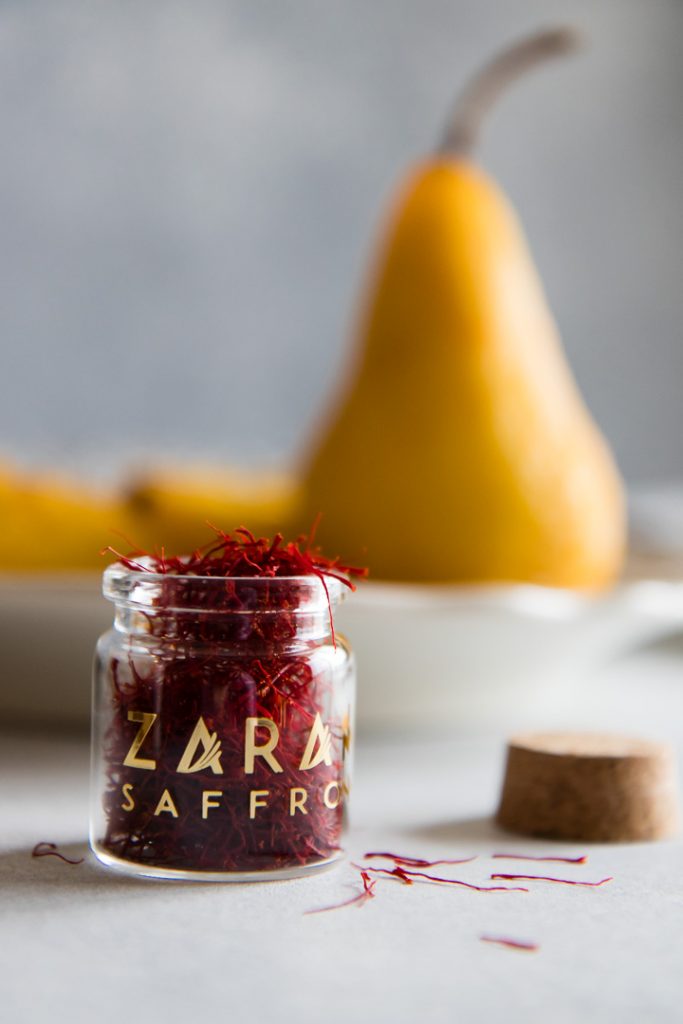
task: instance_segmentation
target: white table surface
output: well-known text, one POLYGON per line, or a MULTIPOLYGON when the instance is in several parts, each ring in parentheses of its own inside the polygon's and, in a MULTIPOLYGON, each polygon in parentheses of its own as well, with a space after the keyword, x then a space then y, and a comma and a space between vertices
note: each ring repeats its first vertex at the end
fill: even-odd
MULTIPOLYGON (((451 735, 437 727, 434 738, 367 738, 359 743, 347 847, 352 860, 378 847, 423 857, 480 855, 472 865, 439 870, 483 884, 492 870, 525 870, 593 880, 612 874, 614 882, 594 890, 535 883, 529 893, 481 893, 425 884, 408 888, 390 880, 379 882, 373 902, 308 917, 303 911, 337 902, 358 891, 358 876, 348 862, 323 875, 297 881, 246 885, 184 884, 132 880, 100 867, 91 857, 75 868, 52 858, 32 859, 29 852, 38 840, 58 842, 72 855, 86 853, 88 751, 84 739, 4 733, 0 746, 0 1019, 6 1024, 29 1022, 212 1022, 456 1022, 680 1021, 683 1017, 683 845, 680 840, 654 844, 599 846, 556 845, 506 836, 491 824, 503 764, 503 732, 479 737, 451 735), (492 861, 489 854, 497 850, 590 854, 586 866, 492 861), (484 933, 538 942, 539 952, 525 953, 482 943, 484 933)), ((671 738, 683 754, 683 648, 679 641, 633 656, 595 679, 590 723, 671 738)))

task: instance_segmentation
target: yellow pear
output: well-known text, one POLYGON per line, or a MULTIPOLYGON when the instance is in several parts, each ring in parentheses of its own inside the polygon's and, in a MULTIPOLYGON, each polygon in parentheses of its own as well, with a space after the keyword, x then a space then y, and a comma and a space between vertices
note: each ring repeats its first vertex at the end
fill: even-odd
POLYGON ((576 588, 601 588, 613 581, 622 563, 624 536, 623 489, 612 456, 578 393, 517 217, 501 191, 469 158, 480 117, 500 89, 529 65, 573 47, 574 35, 563 30, 538 35, 508 50, 484 70, 462 97, 439 152, 410 173, 393 202, 362 318, 356 361, 303 466, 304 496, 303 524, 322 512, 319 536, 326 548, 352 559, 365 559, 374 578, 408 581, 524 581, 576 588))

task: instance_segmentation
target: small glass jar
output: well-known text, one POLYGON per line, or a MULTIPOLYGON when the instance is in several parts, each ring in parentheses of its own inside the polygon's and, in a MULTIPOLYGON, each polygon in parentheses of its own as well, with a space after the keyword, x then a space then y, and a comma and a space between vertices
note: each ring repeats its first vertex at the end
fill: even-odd
POLYGON ((115 626, 98 641, 94 673, 91 845, 99 861, 134 874, 189 879, 242 881, 294 877, 324 868, 340 856, 340 841, 350 773, 355 689, 355 663, 345 640, 333 632, 333 611, 346 589, 337 578, 320 576, 232 578, 166 575, 128 569, 117 563, 104 573, 104 595, 115 604, 115 626))

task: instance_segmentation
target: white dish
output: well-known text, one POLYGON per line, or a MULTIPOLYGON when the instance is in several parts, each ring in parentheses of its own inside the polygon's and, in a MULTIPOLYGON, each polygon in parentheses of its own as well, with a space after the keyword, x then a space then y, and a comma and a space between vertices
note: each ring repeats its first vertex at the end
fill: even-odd
MULTIPOLYGON (((338 628, 350 637, 359 665, 359 725, 375 729, 450 727, 470 729, 524 727, 558 720, 576 697, 578 684, 599 664, 638 645, 683 628, 683 582, 642 579, 620 584, 608 594, 593 598, 571 592, 531 586, 476 587, 472 586, 435 587, 366 583, 339 609, 338 628)), ((48 577, 0 577, 0 715, 5 721, 83 725, 89 720, 91 659, 97 636, 111 625, 112 608, 100 595, 100 580, 93 576, 55 574, 48 577)))
POLYGON ((351 638, 359 663, 359 722, 365 727, 419 730, 454 728, 473 730, 547 728, 570 720, 577 725, 576 704, 581 704, 585 718, 581 725, 590 724, 590 676, 598 666, 638 646, 683 629, 683 582, 650 579, 622 583, 604 596, 592 597, 562 590, 532 586, 468 587, 402 587, 383 584, 364 585, 339 611, 339 626, 351 638))

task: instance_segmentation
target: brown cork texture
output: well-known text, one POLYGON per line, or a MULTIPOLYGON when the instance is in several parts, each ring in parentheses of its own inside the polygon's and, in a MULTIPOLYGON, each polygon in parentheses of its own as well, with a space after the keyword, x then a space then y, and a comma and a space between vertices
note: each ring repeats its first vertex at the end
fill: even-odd
POLYGON ((504 782, 497 818, 499 824, 512 831, 536 837, 601 842, 652 840, 673 836, 680 828, 676 759, 672 749, 665 744, 615 735, 552 733, 513 737, 509 742, 504 782))

